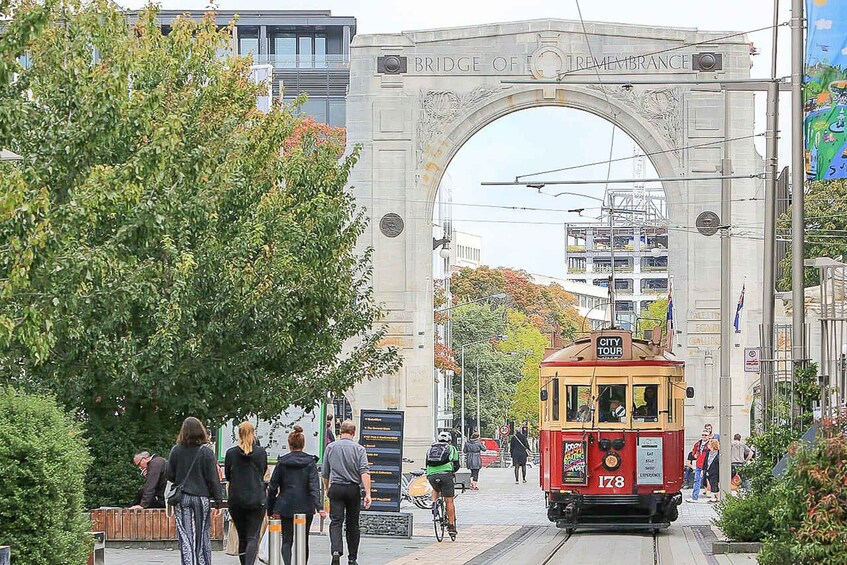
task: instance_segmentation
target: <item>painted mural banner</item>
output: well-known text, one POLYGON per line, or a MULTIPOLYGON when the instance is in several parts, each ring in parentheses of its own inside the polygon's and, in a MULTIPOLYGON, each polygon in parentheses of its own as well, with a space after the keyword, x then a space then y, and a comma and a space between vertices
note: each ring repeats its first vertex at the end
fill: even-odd
MULTIPOLYGON (((325 428, 323 422, 321 405, 319 404, 307 410, 296 406, 291 406, 277 418, 271 421, 251 417, 250 421, 254 424, 257 440, 267 450, 269 462, 274 463, 280 458, 289 452, 288 441, 288 434, 293 430, 293 425, 299 425, 303 428, 303 432, 306 442, 304 451, 322 458, 325 428)), ((230 421, 218 429, 216 445, 217 454, 219 461, 223 461, 227 450, 237 444, 238 427, 239 422, 230 421)))
POLYGON ((847 117, 847 2, 836 0, 806 0, 806 12, 808 25, 805 50, 806 56, 803 81, 805 156, 806 177, 808 181, 847 178, 847 133, 844 128, 847 117))

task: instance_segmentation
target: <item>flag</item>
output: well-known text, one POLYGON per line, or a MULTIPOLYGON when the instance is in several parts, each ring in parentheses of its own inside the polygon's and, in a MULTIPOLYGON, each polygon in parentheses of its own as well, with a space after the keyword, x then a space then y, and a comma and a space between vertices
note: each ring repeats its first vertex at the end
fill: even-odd
POLYGON ((666 318, 667 334, 667 350, 672 352, 673 346, 673 300, 672 295, 673 289, 672 284, 672 280, 669 280, 669 284, 668 301, 666 318))
POLYGON ((738 302, 735 317, 733 324, 735 329, 735 333, 741 333, 740 324, 740 318, 744 304, 744 300, 746 288, 746 281, 743 285, 741 293, 738 302))

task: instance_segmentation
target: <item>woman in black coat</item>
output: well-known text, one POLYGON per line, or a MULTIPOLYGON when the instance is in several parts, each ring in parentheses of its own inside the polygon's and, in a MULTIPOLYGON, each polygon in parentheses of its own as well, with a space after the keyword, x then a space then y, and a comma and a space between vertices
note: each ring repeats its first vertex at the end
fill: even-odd
POLYGON ((225 457, 225 475, 229 484, 228 503, 231 517, 237 532, 239 541, 238 550, 241 565, 253 565, 258 554, 259 538, 267 501, 264 480, 267 469, 267 453, 256 441, 254 425, 246 420, 239 425, 238 433, 239 437, 238 444, 227 450, 225 457))
POLYGON ((288 441, 290 452, 279 459, 271 478, 268 491, 268 512, 272 517, 282 519, 282 554, 285 565, 290 565, 293 541, 293 519, 295 514, 306 514, 306 559, 308 563, 309 545, 309 533, 313 517, 316 511, 323 517, 327 516, 321 503, 319 478, 315 457, 304 452, 305 440, 302 427, 294 425, 294 431, 289 434, 288 441))
POLYGON ((510 443, 510 452, 515 474, 515 481, 517 485, 519 481, 518 478, 519 469, 522 470, 522 474, 523 482, 526 483, 526 467, 529 450, 528 441, 526 435, 526 428, 523 428, 521 432, 516 432, 510 443))
POLYGON ((708 444, 708 453, 704 462, 704 471, 708 480, 709 486, 709 490, 710 502, 715 502, 717 499, 717 494, 720 492, 719 487, 719 467, 720 463, 719 458, 719 441, 715 439, 711 439, 708 444))

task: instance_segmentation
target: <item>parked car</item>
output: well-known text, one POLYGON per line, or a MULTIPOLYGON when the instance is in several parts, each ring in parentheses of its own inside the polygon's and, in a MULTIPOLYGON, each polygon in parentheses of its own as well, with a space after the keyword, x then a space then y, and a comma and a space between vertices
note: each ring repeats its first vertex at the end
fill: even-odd
POLYGON ((498 463, 500 459, 500 446, 496 439, 488 438, 481 438, 481 441, 486 449, 481 454, 482 463, 483 467, 488 467, 498 463))

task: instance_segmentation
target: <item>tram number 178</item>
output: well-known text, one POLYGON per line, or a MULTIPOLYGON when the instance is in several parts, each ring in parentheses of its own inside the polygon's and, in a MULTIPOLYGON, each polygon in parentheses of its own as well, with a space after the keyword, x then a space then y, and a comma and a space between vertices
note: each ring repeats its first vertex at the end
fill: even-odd
POLYGON ((625 485, 625 481, 623 476, 602 476, 602 475, 598 477, 599 479, 599 488, 623 488, 625 485))

